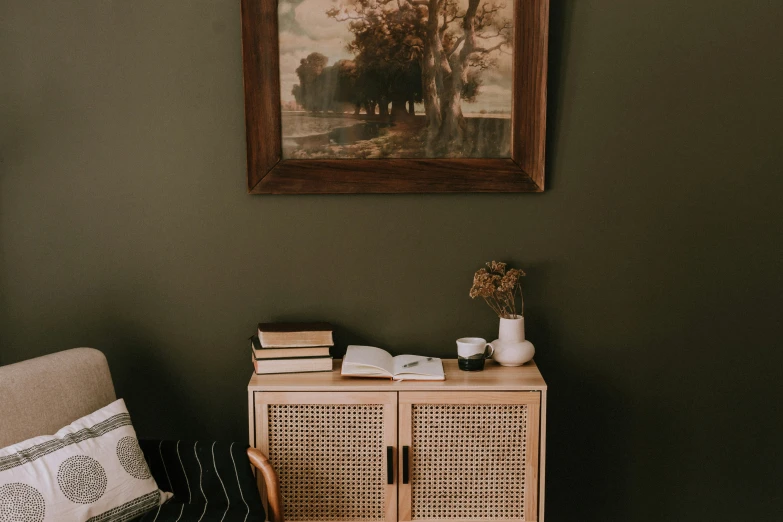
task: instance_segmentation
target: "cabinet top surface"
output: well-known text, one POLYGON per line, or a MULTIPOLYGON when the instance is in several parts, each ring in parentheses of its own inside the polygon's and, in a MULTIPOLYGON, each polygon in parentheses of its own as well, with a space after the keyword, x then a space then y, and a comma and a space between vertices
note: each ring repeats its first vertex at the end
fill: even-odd
POLYGON ((248 387, 248 391, 315 391, 319 390, 338 391, 405 391, 428 390, 504 390, 508 391, 527 390, 546 390, 547 386, 533 360, 520 367, 503 367, 492 361, 487 361, 483 371, 469 372, 459 370, 456 359, 444 359, 443 364, 446 380, 442 381, 392 381, 387 379, 352 377, 344 377, 340 374, 341 360, 335 360, 332 372, 324 372, 252 375, 248 387))

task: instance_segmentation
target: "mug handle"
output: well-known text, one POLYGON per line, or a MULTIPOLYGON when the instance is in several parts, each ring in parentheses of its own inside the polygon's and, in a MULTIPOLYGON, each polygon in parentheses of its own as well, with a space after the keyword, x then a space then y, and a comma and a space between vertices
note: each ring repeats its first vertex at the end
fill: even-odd
POLYGON ((485 358, 488 359, 492 358, 493 355, 495 350, 491 343, 487 343, 486 347, 485 348, 485 358), (487 356, 487 349, 489 349, 489 353, 487 356))

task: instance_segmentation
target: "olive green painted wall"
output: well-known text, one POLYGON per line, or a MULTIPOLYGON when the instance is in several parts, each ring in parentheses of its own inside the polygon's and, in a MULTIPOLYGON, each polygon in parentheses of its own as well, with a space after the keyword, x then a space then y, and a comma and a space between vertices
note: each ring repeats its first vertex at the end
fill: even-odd
POLYGON ((526 269, 527 330, 550 388, 547 512, 549 521, 778 520, 780 452, 773 420, 779 416, 781 353, 781 163, 783 9, 779 2, 552 0, 547 192, 539 195, 454 195, 253 197, 245 194, 245 153, 238 0, 32 2, 11 0, 0 8, 0 364, 77 346, 95 346, 107 353, 119 394, 127 400, 139 433, 148 436, 246 439, 245 386, 250 373, 246 340, 257 320, 323 319, 336 323, 338 343, 367 342, 392 349, 450 356, 459 335, 495 336, 497 324, 486 307, 467 298, 472 274, 485 260, 504 259, 526 269))

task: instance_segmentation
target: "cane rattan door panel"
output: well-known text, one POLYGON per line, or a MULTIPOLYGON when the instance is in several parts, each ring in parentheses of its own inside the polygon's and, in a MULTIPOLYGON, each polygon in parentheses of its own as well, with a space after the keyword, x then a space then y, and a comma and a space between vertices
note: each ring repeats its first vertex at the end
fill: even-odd
MULTIPOLYGON (((266 452, 279 477, 285 521, 396 521, 396 479, 389 485, 388 457, 396 446, 396 392, 305 393, 297 392, 261 393, 256 400, 256 422, 260 449, 266 452)), ((390 476, 395 477, 393 461, 390 476)))
POLYGON ((401 469, 399 515, 401 520, 495 521, 499 520, 534 521, 537 517, 539 414, 540 394, 535 392, 477 392, 469 393, 401 392, 399 399, 399 440, 401 469), (405 468, 409 469, 406 483, 405 468))

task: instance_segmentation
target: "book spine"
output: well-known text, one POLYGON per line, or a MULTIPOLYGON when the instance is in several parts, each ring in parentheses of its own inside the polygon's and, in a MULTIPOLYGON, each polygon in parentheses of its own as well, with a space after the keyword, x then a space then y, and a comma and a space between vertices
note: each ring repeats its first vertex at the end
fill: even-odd
POLYGON ((332 357, 317 357, 300 360, 294 359, 264 360, 252 360, 256 374, 283 373, 300 373, 318 371, 332 371, 332 357))
POLYGON ((290 369, 292 370, 284 370, 264 371, 260 371, 256 370, 255 373, 257 375, 269 375, 278 374, 299 373, 309 373, 324 372, 328 372, 332 369, 325 369, 303 370, 296 370, 290 369))
POLYGON ((278 357, 259 357, 258 354, 254 353, 252 358, 256 361, 279 361, 283 360, 296 361, 304 360, 321 359, 331 359, 331 356, 319 355, 310 356, 292 357, 288 356, 278 357))

